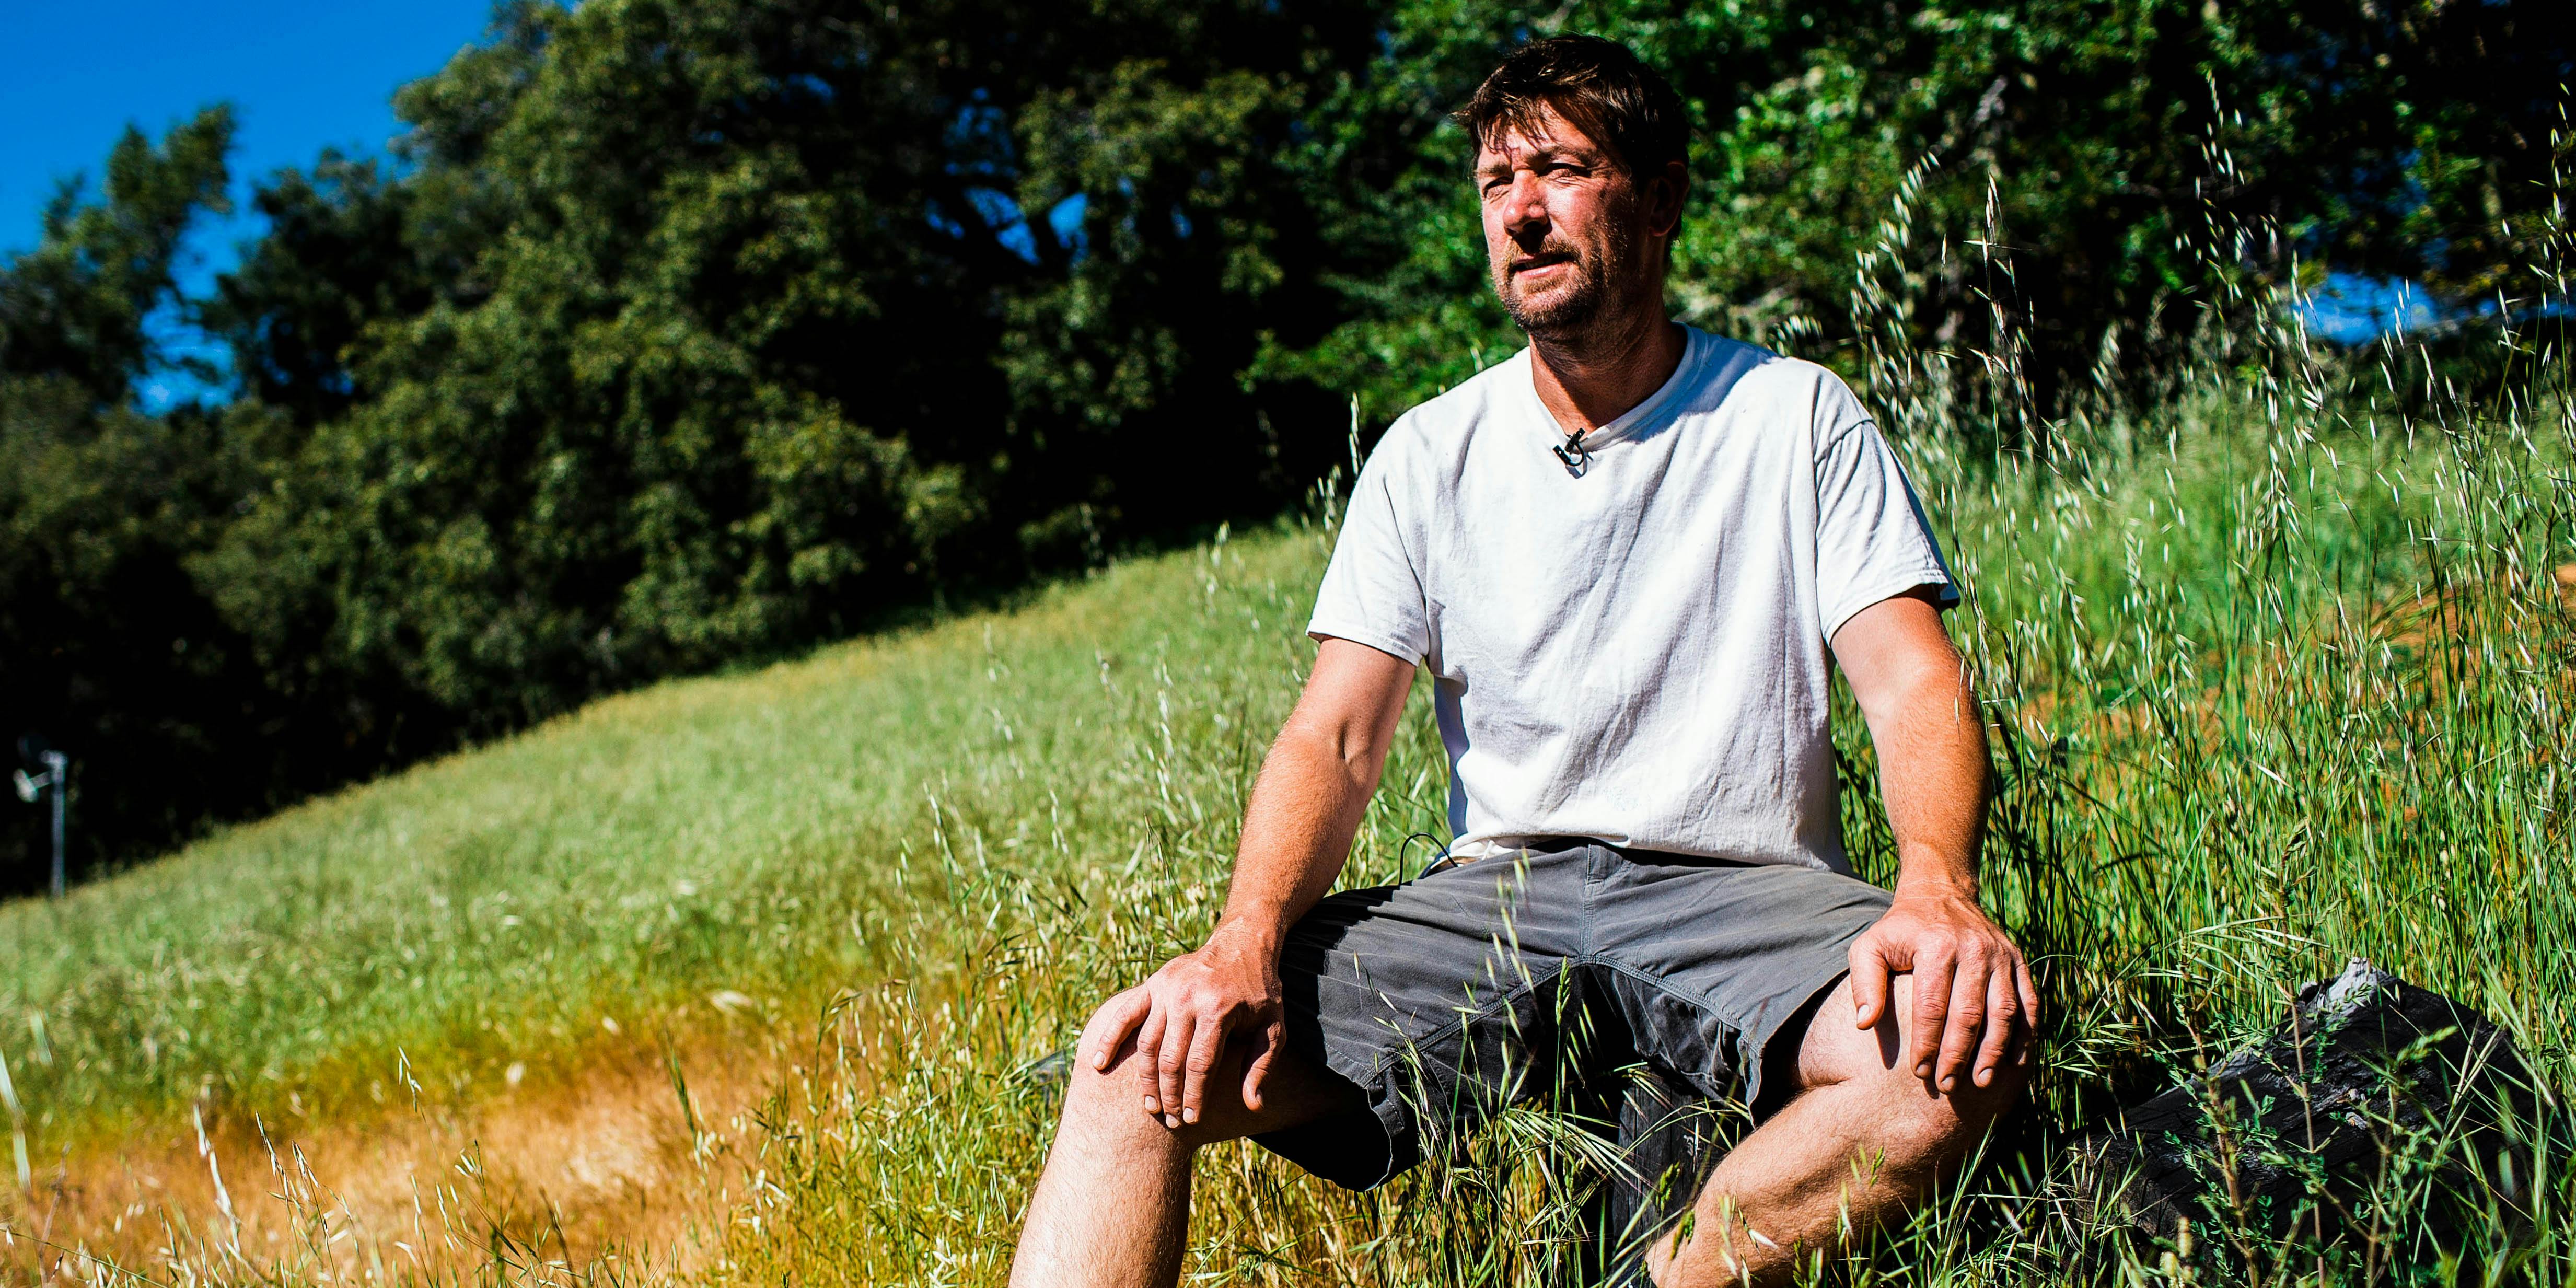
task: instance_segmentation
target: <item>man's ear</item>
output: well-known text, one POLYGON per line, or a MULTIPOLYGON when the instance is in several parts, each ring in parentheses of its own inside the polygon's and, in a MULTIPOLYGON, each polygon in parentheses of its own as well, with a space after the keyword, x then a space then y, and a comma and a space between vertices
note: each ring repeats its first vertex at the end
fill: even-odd
POLYGON ((1675 160, 1666 163, 1661 172, 1650 177, 1643 186, 1648 229, 1650 235, 1669 238, 1677 233, 1688 189, 1688 171, 1683 161, 1675 160))

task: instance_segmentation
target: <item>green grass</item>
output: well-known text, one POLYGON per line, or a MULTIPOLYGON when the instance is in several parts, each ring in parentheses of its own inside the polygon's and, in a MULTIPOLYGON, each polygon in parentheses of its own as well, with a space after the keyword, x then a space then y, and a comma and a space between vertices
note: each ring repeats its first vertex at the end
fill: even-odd
MULTIPOLYGON (((208 841, 50 904, 0 908, 0 1037, 38 1154, 188 1113, 365 1115, 406 1067, 431 1096, 471 1100, 513 1062, 576 1049, 607 1021, 680 1030, 720 1021, 708 997, 730 989, 816 1041, 740 1145, 760 1175, 712 1277, 766 1283, 996 1283, 1051 1123, 1051 1090, 1025 1066, 1065 1042, 1094 1001, 1195 942, 1215 914, 1250 777, 1312 654, 1300 631, 1329 541, 1330 501, 1313 518, 1044 590, 1016 609, 837 648, 757 673, 666 684, 208 841)), ((2049 1006, 2045 1076, 1992 1167, 1854 1264, 1853 1276, 1926 1282, 2038 1273, 2051 1232, 2012 1227, 2004 1199, 2062 1132, 2181 1075, 2194 1057, 2278 1020, 2287 989, 2358 953, 2491 1010, 2561 1086, 2572 1086, 2576 914, 2576 621, 2552 572, 2576 559, 2570 418, 2563 404, 2404 415, 2331 370, 2236 368, 2153 414, 2063 425, 2047 458, 1966 456, 1936 423, 1904 445, 1972 599, 1953 619, 2002 735, 1988 900, 2036 956, 2049 1006)), ((1425 1168, 1370 1196, 1338 1194, 1243 1146, 1206 1157, 1193 1272, 1215 1282, 1539 1284, 1587 1178, 1576 1139, 1545 1114, 1513 1114, 1466 1159, 1425 1168)), ((1346 880, 1385 881, 1424 856, 1407 835, 1440 830, 1445 770, 1419 694, 1346 880)), ((1890 872, 1865 736, 1842 710, 1846 829, 1866 873, 1890 872)), ((2576 1219, 2561 1187, 2525 1260, 2490 1267, 2532 1284, 2576 1271, 2576 1219)))
POLYGON ((840 648, 754 674, 672 683, 606 701, 520 736, 246 826, 50 903, 27 899, 0 909, 0 1043, 39 1135, 79 1137, 202 1102, 253 1113, 299 1099, 363 1096, 404 1054, 431 1091, 465 1095, 520 1054, 576 1041, 610 1018, 628 1025, 686 1011, 721 989, 790 1009, 883 974, 869 911, 946 876, 945 836, 1051 881, 1105 862, 1114 872, 1219 845, 1231 821, 1210 816, 1209 779, 1253 762, 1294 691, 1318 536, 1280 534, 1206 553, 1135 563, 1039 595, 1019 610, 840 648), (1137 728, 1167 728, 1193 750, 1223 738, 1228 765, 1183 764, 1135 739, 1137 728), (1146 818, 1161 849, 1138 850, 1125 838, 1146 818))
MULTIPOLYGON (((2036 956, 2049 1010, 2044 1077, 1992 1166, 1839 1272, 1864 1282, 2053 1277, 2082 1231, 2034 1226, 2019 1202, 2064 1137, 2283 1018, 2292 989, 2360 954, 2493 1012, 2559 1087, 2571 1081, 2576 863, 2576 619, 2552 570, 2576 558, 2567 411, 2508 410, 2442 429, 2339 395, 2293 414, 2265 381, 2212 377, 2156 418, 2067 425, 2050 459, 1961 459, 1942 438, 1916 438, 1908 453, 1973 597, 1954 620, 1999 728, 2002 786, 1986 861, 1988 901, 2036 956)), ((1188 939, 1218 885, 1248 769, 1242 733, 1198 701, 1180 732, 1141 718, 1127 730, 1135 757, 1182 769, 1164 806, 1039 868, 996 860, 981 820, 954 829, 942 883, 880 913, 901 927, 974 927, 972 936, 911 934, 895 982, 865 992, 824 1026, 826 1056, 778 1096, 758 1225, 737 1229, 734 1270, 743 1282, 999 1282, 1018 1208, 1051 1124, 1048 1088, 1011 1071, 1068 1038, 1091 1001, 1188 939)), ((1192 1271, 1215 1283, 1548 1284, 1586 1181, 1581 1140, 1541 1114, 1516 1114, 1457 1162, 1426 1166, 1373 1195, 1341 1195, 1242 1145, 1204 1160, 1192 1271)), ((2341 1281, 2442 1276, 2400 1168, 2367 1216, 2378 1256, 2329 1267, 2341 1281)), ((1372 816, 1358 866, 1374 869, 1423 818, 1440 776, 1436 745, 1419 736, 1396 751, 1389 778, 1410 791, 1372 816)), ((1836 726, 1848 773, 1844 824, 1866 874, 1893 875, 1867 744, 1846 702, 1836 726)), ((2544 1186, 2537 1243, 2486 1265, 2517 1282, 2556 1282, 2576 1267, 2576 1204, 2544 1186)), ((1267 607, 1271 590, 1221 579, 1206 604, 1167 612, 1176 625, 1237 595, 1267 607)), ((2305 1253, 2258 1254, 2257 1272, 2307 1272, 2305 1253)), ((2152 1249, 2111 1281, 2160 1276, 2152 1249)), ((1312 578, 1311 545, 1289 552, 1312 578)))

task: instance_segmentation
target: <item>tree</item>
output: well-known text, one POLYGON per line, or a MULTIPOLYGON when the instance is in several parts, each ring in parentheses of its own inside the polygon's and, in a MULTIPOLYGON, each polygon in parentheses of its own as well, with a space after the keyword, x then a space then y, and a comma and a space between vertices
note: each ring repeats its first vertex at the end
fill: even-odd
POLYGON ((173 299, 172 271, 182 235, 201 210, 227 210, 225 158, 234 128, 228 107, 216 106, 172 130, 157 148, 130 125, 109 154, 103 198, 86 202, 80 180, 65 183, 43 212, 41 244, 33 251, 12 257, 0 275, 0 376, 65 381, 97 408, 127 402, 132 382, 151 368, 155 354, 144 329, 147 315, 173 299))
MULTIPOLYGON (((130 390, 157 363, 144 320, 174 302, 171 270, 186 228, 203 211, 222 208, 232 119, 216 107, 173 129, 157 145, 130 129, 110 153, 103 192, 94 198, 68 185, 46 211, 42 243, 0 266, 0 732, 42 734, 73 756, 80 807, 73 839, 85 860, 164 840, 211 812, 255 808, 271 801, 268 756, 238 752, 272 731, 246 651, 187 573, 187 560, 210 546, 257 478, 243 445, 257 440, 261 411, 140 413, 130 390)), ((41 878, 48 841, 41 819, 14 816, 0 830, 0 881, 25 888, 41 878)))
POLYGON ((279 658, 322 650, 341 671, 389 676, 471 728, 505 728, 614 685, 842 634, 935 590, 1001 584, 1132 541, 1276 507, 1339 445, 1329 400, 1298 389, 1254 391, 1241 378, 1264 328, 1319 336, 1333 300, 1310 285, 1329 250, 1308 233, 1305 193, 1267 161, 1289 139, 1308 79, 1365 56, 1370 28, 1361 7, 1120 3, 1080 7, 949 0, 901 7, 738 3, 504 8, 493 41, 401 95, 414 168, 390 191, 343 167, 329 189, 285 181, 262 198, 292 215, 225 288, 261 390, 317 424, 311 441, 209 564, 233 619, 279 658), (438 229, 469 229, 433 274, 424 240, 438 229))
POLYGON ((1678 245, 1675 307, 1694 321, 1858 370, 1854 264, 1902 226, 1911 240, 1878 263, 1911 310, 1901 322, 1924 348, 2011 358, 2047 413, 2097 385, 2136 395, 2185 350, 2217 270, 2280 288, 2312 281, 2327 269, 2422 278, 2459 299, 2492 289, 2518 262, 2519 248, 2497 232, 2549 207, 2550 139, 2576 58, 2576 9, 2537 1, 2270 0, 2221 6, 2188 0, 2001 0, 1920 8, 1857 0, 1840 3, 1459 5, 1449 0, 1394 5, 1384 53, 1329 101, 1316 159, 1377 174, 1335 218, 1373 252, 1371 265, 1341 268, 1354 320, 1317 348, 1273 353, 1267 369, 1287 374, 1369 372, 1373 404, 1392 410, 1459 378, 1464 363, 1514 346, 1492 309, 1466 306, 1482 285, 1465 188, 1452 180, 1469 143, 1424 108, 1459 103, 1508 46, 1535 35, 1580 30, 1627 40, 1671 75, 1697 116, 1696 201, 1678 245))

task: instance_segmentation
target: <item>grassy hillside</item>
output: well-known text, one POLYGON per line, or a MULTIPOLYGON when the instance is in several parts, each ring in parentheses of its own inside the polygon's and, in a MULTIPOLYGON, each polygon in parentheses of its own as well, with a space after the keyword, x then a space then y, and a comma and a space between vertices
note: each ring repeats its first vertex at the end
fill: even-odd
POLYGON ((1194 555, 1137 563, 1041 595, 1019 610, 839 649, 753 674, 674 683, 606 701, 519 737, 244 827, 51 904, 31 899, 0 908, 0 1044, 39 1135, 84 1134, 197 1103, 243 1111, 364 1093, 404 1053, 433 1090, 462 1095, 520 1055, 597 1030, 602 1020, 646 1023, 725 991, 768 1007, 799 1007, 879 974, 868 911, 911 883, 945 881, 957 846, 1035 874, 1059 875, 1067 852, 1157 814, 1159 849, 1120 848, 1117 862, 1165 862, 1221 844, 1223 821, 1157 813, 1176 786, 1256 758, 1294 689, 1307 649, 1297 631, 1320 557, 1318 535, 1281 533, 1194 555), (1172 724, 1176 737, 1227 739, 1228 766, 1180 765, 1131 739, 1138 720, 1172 724))
MULTIPOLYGON (((1988 901, 2034 955, 2049 1013, 2035 1107, 1997 1142, 1998 1163, 1846 1271, 1859 1282, 2044 1277, 2083 1232, 2034 1220, 2016 1201, 2064 1133, 2157 1090, 2282 1016, 2295 988, 2359 954, 2489 1010, 2518 1035, 2557 1086, 2576 1086, 2566 1033, 2576 1016, 2575 899, 2576 507, 2568 410, 2512 408, 2438 422, 2250 373, 2213 377, 2157 416, 2060 425, 2048 457, 1962 458, 1951 435, 1917 435, 1906 449, 1971 595, 1952 623, 1981 673, 2003 782, 1985 862, 1988 901)), ((1133 762, 1156 765, 1154 810, 1034 868, 969 845, 940 885, 885 913, 902 929, 896 976, 832 1016, 818 1058, 770 1106, 769 1177, 732 1243, 742 1282, 999 1283, 1015 1217, 1050 1127, 1050 1095, 1022 1064, 1068 1038, 1091 1000, 1182 941, 1214 895, 1248 763, 1226 705, 1189 696, 1170 713, 1138 707, 1124 732, 1133 762)), ((1548 1284, 1588 1171, 1582 1139, 1538 1114, 1509 1118, 1468 1154, 1361 1197, 1332 1192, 1244 1145, 1203 1161, 1194 1268, 1215 1283, 1548 1284)), ((2263 1279, 2292 1270, 2356 1282, 2453 1274, 2424 1242, 2421 1173, 2393 1164, 2363 1221, 2377 1241, 2333 1267, 2289 1251, 2259 1254, 2263 1279)), ((1893 875, 1866 739, 1848 708, 1836 720, 1847 771, 1844 823, 1865 874, 1893 875)), ((2556 1282, 2576 1250, 2576 1191, 2556 1176, 2541 1196, 2534 1250, 2486 1269, 2519 1282, 2556 1282)), ((1426 802, 1439 775, 1434 744, 1421 737, 1396 755, 1390 777, 1426 802)), ((1361 866, 1376 864, 1422 806, 1380 816, 1361 866)), ((1247 592, 1219 577, 1204 602, 1247 592)), ((1312 544, 1278 550, 1311 571, 1312 544)))
MULTIPOLYGON (((995 1283, 1050 1124, 1050 1089, 1029 1063, 1065 1042, 1093 1000, 1193 942, 1214 914, 1250 776, 1312 653, 1299 632, 1329 538, 1330 504, 1313 521, 1111 570, 1023 605, 749 674, 669 684, 215 839, 52 904, 0 908, 0 1034, 35 1154, 198 1113, 362 1117, 406 1073, 428 1097, 466 1103, 515 1078, 510 1069, 618 1029, 687 1034, 748 1013, 811 1039, 735 1149, 754 1174, 709 1277, 771 1283, 995 1283)), ((2576 806, 2576 502, 2566 410, 2514 408, 2436 422, 2239 373, 2154 416, 2058 426, 2048 457, 1969 458, 1928 430, 1905 447, 1972 597, 1954 617, 2001 735, 1989 900, 2037 958, 2051 1017, 2036 1110, 1998 1149, 2012 1161, 2279 1016, 2287 989, 2360 953, 2493 1010, 2563 1086, 2576 1084, 2563 1038, 2576 1009, 2570 808, 2576 806)), ((1334 1193, 1243 1147, 1207 1159, 1195 1270, 1222 1282, 1540 1283, 1583 1173, 1544 1116, 1522 1116, 1466 1157, 1363 1197, 1334 1193)), ((1993 1273, 2032 1263, 2050 1233, 2013 1227, 1985 1189, 2016 1184, 2014 1161, 1934 1209, 1863 1277, 1993 1273)), ((1347 879, 1382 881, 1421 859, 1446 785, 1434 735, 1414 713, 1347 879)), ((1866 872, 1888 871, 1865 736, 1845 711, 1846 827, 1866 872)), ((2576 1254, 2576 1218, 2545 1210, 2535 1283, 2576 1254)), ((175 1255, 170 1274, 298 1276, 175 1255)))

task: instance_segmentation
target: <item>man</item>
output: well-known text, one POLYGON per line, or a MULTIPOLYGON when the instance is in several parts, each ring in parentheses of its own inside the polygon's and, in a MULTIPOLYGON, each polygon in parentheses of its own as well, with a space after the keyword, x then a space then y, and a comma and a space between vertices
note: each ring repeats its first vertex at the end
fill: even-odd
POLYGON ((1662 1287, 1777 1281, 1807 1257, 1903 1212, 2017 1094, 2035 996, 2022 955, 1980 909, 1973 889, 1988 766, 1981 717, 1938 613, 1958 596, 1897 462, 1854 398, 1829 372, 1667 321, 1662 280, 1687 187, 1683 106, 1663 80, 1616 43, 1571 36, 1525 46, 1490 76, 1467 109, 1493 286, 1531 346, 1398 420, 1357 479, 1309 631, 1320 643, 1308 684, 1256 781, 1225 911, 1207 942, 1106 1003, 1084 1029, 1059 1133, 1029 1212, 1012 1281, 1021 1286, 1173 1284, 1183 1252, 1192 1152, 1244 1135, 1355 1189, 1383 1182, 1511 1095, 1529 1094, 1571 1008, 1622 1052, 1700 1096, 1738 1095, 1760 1123, 1707 1176, 1688 1219, 1648 1232, 1647 1273, 1662 1287), (1405 885, 1327 897, 1380 773, 1417 661, 1431 672, 1451 768, 1452 863, 1405 885), (1828 683, 1839 667, 1868 720, 1902 866, 1892 895, 1847 876, 1828 726, 1828 683))

